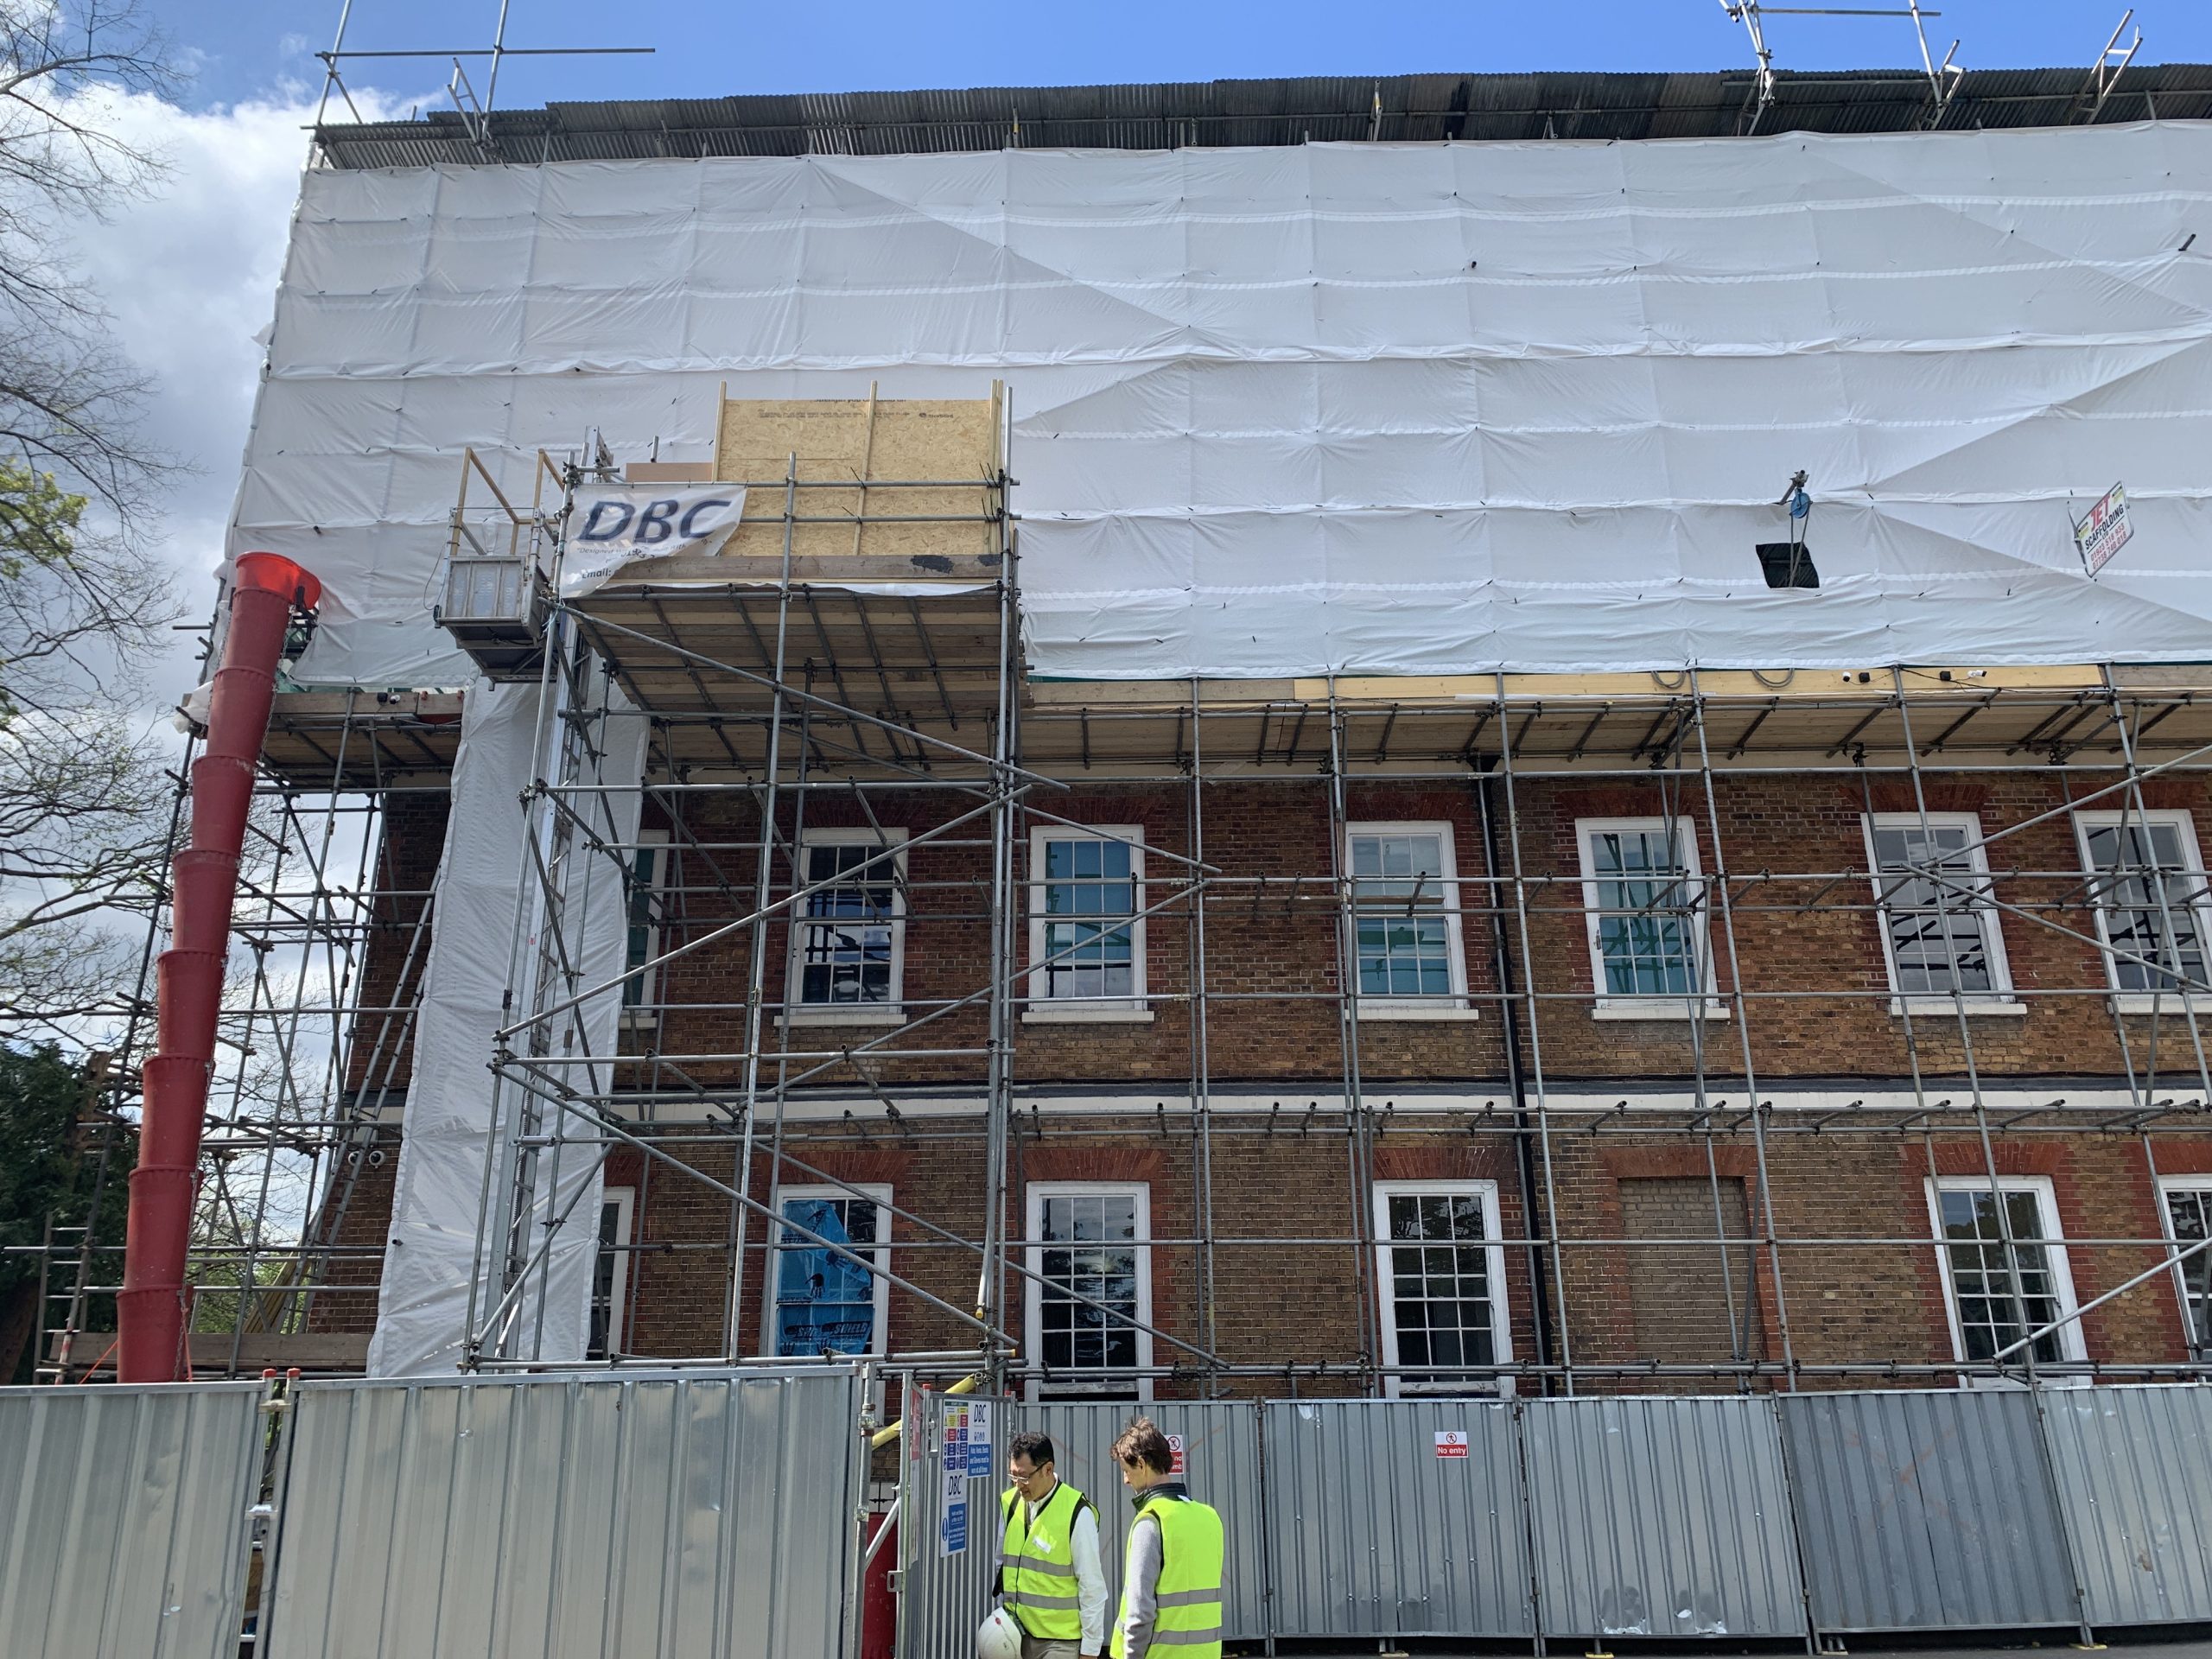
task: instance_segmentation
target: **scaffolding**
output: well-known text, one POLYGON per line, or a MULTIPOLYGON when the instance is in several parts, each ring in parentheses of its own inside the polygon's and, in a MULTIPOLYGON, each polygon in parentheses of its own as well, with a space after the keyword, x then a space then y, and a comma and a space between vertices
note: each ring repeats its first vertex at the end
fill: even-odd
MULTIPOLYGON (((1892 668, 1236 683, 1049 683, 1025 673, 1011 478, 810 480, 795 454, 781 477, 749 480, 778 556, 731 562, 716 582, 639 564, 582 598, 548 597, 538 694, 559 736, 520 809, 531 952, 518 948, 493 1061, 494 1131, 478 1246, 497 1283, 470 1312, 469 1363, 488 1371, 556 1363, 516 1345, 514 1310, 543 1290, 544 1254, 519 1220, 577 1167, 639 1160, 640 1191, 671 1183, 722 1213, 715 1234, 607 1246, 616 1255, 706 1257, 721 1287, 719 1317, 692 1352, 635 1351, 613 1330, 605 1364, 743 1362, 771 1317, 766 1261, 800 1243, 888 1281, 896 1318, 931 1332, 906 1368, 1053 1386, 1377 1392, 1402 1381, 1549 1391, 2202 1375, 2205 1332, 2189 1332, 2190 1358, 2094 1359, 2052 1336, 2119 1299, 2171 1296, 2202 1248, 2159 1230, 2036 1236, 2004 1196, 2016 1148, 2062 1137, 2127 1151, 2158 1204, 2162 1149, 2212 1122, 2202 868, 2157 852, 2150 798, 2212 766, 2212 677, 2193 668, 1892 668), (1046 1241, 1010 1218, 1027 1158, 1045 1147, 1172 1148, 1190 1224, 1141 1241, 1189 1288, 1186 1319, 1150 1319, 1056 1281, 1052 1294, 1154 1344, 1149 1363, 1052 1375, 1020 1317, 1046 1241), (1020 1078, 1020 1057, 1070 1028, 1037 1025, 1039 977, 1085 948, 1040 949, 1033 832, 1070 827, 1141 860, 1141 898, 1116 922, 1162 972, 1120 1012, 1183 1029, 1178 1076, 1020 1078), (1383 1150, 1495 1154, 1520 1224, 1490 1228, 1491 1295, 1528 1343, 1485 1363, 1391 1364, 1382 1338, 1392 1295, 1375 1198, 1383 1150), (1997 1351, 1975 1360, 1806 1344, 1792 1314, 1811 1253, 1888 1254, 1931 1269, 1964 1249, 1995 1274, 1997 1351), (891 895, 870 922, 957 933, 959 975, 868 1027, 827 1024, 788 982, 811 903, 850 903, 856 880, 891 895), (1911 1144, 1929 1179, 1985 1181, 1994 1236, 1789 1226, 1777 1198, 1845 1151, 1911 1144), (2052 1072, 1988 1057, 1989 1001, 1963 970, 1982 916, 2110 967, 2109 979, 2015 978, 2008 1029, 2069 1003, 2101 1002, 2119 1063, 2052 1072), (1611 1352, 1583 1315, 1609 1261, 1641 1251, 1710 1257, 1728 1303, 1729 1352, 1667 1362, 1611 1352), (1568 941, 1606 925, 1675 941, 1681 974, 1655 1070, 1627 1075, 1574 1052, 1599 992, 1568 941), (1420 912, 1458 936, 1466 963, 1444 1031, 1485 1044, 1482 1064, 1421 1062, 1369 1003, 1376 931, 1420 912), (1222 1285, 1293 1259, 1327 1264, 1357 1317, 1345 1354, 1242 1352, 1224 1329, 1222 1285), (1712 1194, 1711 1230, 1661 1236, 1591 1224, 1573 1200, 1592 1147, 1682 1151, 1712 1194), (1745 844, 1746 793, 1821 780, 1904 823, 1907 855, 1790 867, 1789 838, 1745 844), (1217 1160, 1291 1139, 1343 1145, 1343 1199, 1281 1231, 1238 1230, 1217 1160), (1562 787, 1649 800, 1671 858, 1605 901, 1553 840, 1562 787), (578 874, 621 885, 633 924, 626 1011, 613 1052, 577 1043, 573 1010, 610 986, 581 982, 564 904, 578 874), (1410 791, 1459 802, 1476 837, 1434 889, 1350 867, 1350 828, 1410 791), (1777 973, 1788 929, 1842 914, 1915 957, 1946 993, 1777 973), (967 1222, 833 1173, 839 1148, 976 1160, 967 1222), (1778 1037, 1870 1007, 1897 1034, 1897 1063, 1845 1081, 1791 1064, 1778 1037), (2057 798, 1983 830, 1971 860, 1938 837, 1939 802, 1963 783, 2029 779, 2057 798), (845 1190, 899 1223, 892 1256, 808 1229, 780 1201, 785 1185, 845 1190), (1293 1071, 1217 1073, 1217 1032, 1256 1020, 1324 1035, 1293 1071), (651 733, 642 781, 610 785, 592 760, 609 685, 645 713, 651 733), (2124 853, 2106 870, 2015 853, 2082 810, 2110 814, 2124 853), (1326 826, 1309 867, 1270 869, 1235 848, 1262 819, 1326 826), (809 542, 902 528, 976 543, 899 560, 809 542), (1224 939, 1313 944, 1320 962, 1222 975, 1224 939), (2118 1265, 2075 1306, 2038 1286, 2057 1250, 2118 1265), (1177 835, 1126 836, 1099 816, 1111 798, 1144 799, 1177 835), (832 821, 857 838, 827 874, 808 867, 808 830, 832 821), (922 513, 902 488, 976 497, 970 511, 922 513), (613 835, 610 797, 628 790, 650 827, 613 835), (701 966, 735 946, 744 978, 723 986, 701 966)), ((371 1192, 397 1153, 435 884, 424 836, 456 753, 457 698, 287 690, 270 733, 225 1022, 226 1108, 210 1121, 192 1355, 200 1373, 359 1367, 384 1248, 371 1192)), ((73 1381, 101 1367, 86 1310, 111 1289, 120 1240, 49 1239, 44 1375, 73 1381)), ((120 1058, 109 1130, 128 1122, 135 1043, 120 1058)), ((527 516, 557 556, 565 512, 527 516)), ((570 495, 593 468, 547 464, 570 495)))

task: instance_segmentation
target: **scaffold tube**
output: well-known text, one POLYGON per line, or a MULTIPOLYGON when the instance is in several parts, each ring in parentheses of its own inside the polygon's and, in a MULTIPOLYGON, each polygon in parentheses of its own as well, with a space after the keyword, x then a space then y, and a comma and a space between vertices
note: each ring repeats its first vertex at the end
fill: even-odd
POLYGON ((174 859, 170 939, 157 964, 157 1051, 143 1067, 139 1156, 130 1182, 124 1286, 118 1295, 120 1382, 172 1382, 186 1376, 186 1270, 196 1184, 196 1168, 212 1069, 232 912, 254 776, 272 707, 276 674, 293 607, 310 611, 320 600, 320 583, 290 560, 258 550, 238 556, 220 668, 213 681, 205 751, 192 766, 190 840, 174 859))

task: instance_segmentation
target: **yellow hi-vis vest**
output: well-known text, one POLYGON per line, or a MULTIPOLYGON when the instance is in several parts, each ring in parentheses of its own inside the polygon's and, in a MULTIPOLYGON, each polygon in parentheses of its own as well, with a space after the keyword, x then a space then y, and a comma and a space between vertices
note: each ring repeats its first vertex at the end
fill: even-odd
MULTIPOLYGON (((1221 1517, 1212 1507, 1187 1498, 1157 1496, 1140 1504, 1131 1527, 1131 1550, 1136 1524, 1149 1514, 1160 1529, 1162 1564, 1155 1591, 1157 1615, 1147 1652, 1138 1659, 1220 1659, 1223 1646, 1224 1535, 1221 1517)), ((1125 1659, 1122 1630, 1127 1610, 1126 1598, 1117 1614, 1110 1646, 1113 1659, 1125 1659)))
POLYGON ((1078 1642, 1082 1635, 1077 1572, 1072 1555, 1072 1535, 1077 1519, 1090 1500, 1065 1481, 1059 1481, 1039 1513, 1033 1530, 1025 1501, 1011 1488, 1002 1497, 1006 1520, 1001 1551, 1002 1601, 1026 1632, 1041 1640, 1078 1642))

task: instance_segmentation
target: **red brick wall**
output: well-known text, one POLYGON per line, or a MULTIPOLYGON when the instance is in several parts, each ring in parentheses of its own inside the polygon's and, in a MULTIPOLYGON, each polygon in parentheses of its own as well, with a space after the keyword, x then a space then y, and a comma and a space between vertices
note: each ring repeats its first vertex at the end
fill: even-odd
MULTIPOLYGON (((1935 1140, 1774 1134, 1767 1151, 1777 1247, 1769 1247, 1756 1150, 1738 1140, 1715 1143, 1712 1168, 1745 1194, 1754 1243, 1732 1246, 1731 1271, 1754 1255, 1758 1322, 1751 1358, 1781 1359, 1783 1311, 1807 1386, 1873 1385, 1881 1375, 1821 1370, 1886 1362, 1942 1367, 1954 1357, 1934 1250, 1929 1239, 1928 1175, 1980 1171, 1979 1140, 1954 1133, 1935 1140)), ((1354 1220, 1343 1118, 1286 1112, 1269 1132, 1261 1115, 1224 1115, 1211 1147, 1215 1352, 1236 1365, 1328 1364, 1338 1376, 1299 1378, 1301 1394, 1351 1390, 1363 1351, 1358 1277, 1369 1258, 1345 1242, 1270 1244, 1223 1241, 1348 1239, 1354 1220)), ((1652 1235, 1624 1213, 1623 1183, 1707 1180, 1707 1147, 1676 1135, 1555 1135, 1550 1157, 1565 1292, 1551 1282, 1577 1364, 1623 1370, 1681 1357, 1639 1323, 1630 1239, 1652 1235)), ((635 1351, 677 1357, 721 1351, 729 1211, 728 1199, 655 1160, 643 1198, 631 1341, 635 1351)), ((2077 1302, 2086 1303, 2158 1260, 2155 1246, 2087 1242, 2156 1236, 2160 1223, 2141 1147, 2121 1138, 2084 1135, 1998 1141, 1999 1172, 2051 1177, 2077 1302)), ((1106 1120, 1025 1119, 1010 1157, 1009 1236, 1023 1236, 1027 1183, 1079 1179, 1145 1185, 1156 1239, 1194 1237, 1196 1147, 1188 1112, 1169 1112, 1165 1129, 1106 1120)), ((982 1145, 940 1120, 910 1142, 876 1130, 868 1143, 845 1129, 791 1135, 794 1155, 845 1180, 888 1183, 895 1204, 971 1239, 978 1234, 982 1145)), ((1376 1179, 1495 1180, 1503 1236, 1529 1236, 1510 1141, 1406 1128, 1385 1132, 1373 1151, 1376 1179)), ((2184 1361, 2188 1355, 2171 1281, 2159 1274, 2084 1318, 2089 1357, 2119 1365, 2184 1361)), ((893 1270, 963 1309, 972 1306, 977 1257, 902 1219, 893 1224, 893 1270)), ((1201 1252, 1182 1242, 1150 1250, 1154 1319, 1162 1330, 1195 1343, 1203 1339, 1201 1252)), ((960 1321, 894 1288, 889 1333, 894 1348, 935 1349, 968 1346, 974 1333, 960 1321)), ((1517 1243, 1503 1249, 1503 1280, 1516 1357, 1535 1357, 1528 1250, 1517 1243)), ((741 1351, 758 1352, 765 1263, 760 1219, 751 1220, 741 1351)), ((609 1165, 609 1181, 635 1185, 645 1160, 626 1152, 609 1165)), ((726 1181, 727 1155, 671 1148, 726 1181)), ((1683 1388, 1686 1382, 1622 1376, 1602 1386, 1683 1388)), ((1021 1281, 1009 1277, 1014 1333, 1020 1336, 1021 1281)), ((1239 1391, 1263 1394, 1287 1383, 1246 1377, 1239 1391)), ((758 1202, 768 1200, 765 1155, 751 1187, 758 1202)), ((2162 1152, 2160 1166, 2173 1173, 2191 1159, 2162 1152)), ((1176 1363, 1175 1350, 1160 1344, 1154 1363, 1176 1363)), ((1188 1392, 1186 1383, 1162 1381, 1164 1396, 1188 1392)))
MULTIPOLYGON (((1216 1088, 1283 1091, 1273 1132, 1247 1114, 1224 1114, 1211 1155, 1214 1237, 1344 1235, 1354 1224, 1342 1116, 1306 1109, 1342 1077, 1325 780, 1207 785, 1205 856, 1230 877, 1207 907, 1208 1054, 1216 1088)), ((1718 988, 1798 991, 1820 996, 1751 1003, 1748 1047, 1760 1090, 1814 1081, 1868 1091, 1904 1088, 1916 1058, 1891 1014, 1860 813, 1913 808, 1895 781, 1721 775, 1675 796, 1675 810, 1695 823, 1704 869, 1730 874, 1734 950, 1717 916, 1711 932, 1718 988)), ((1758 1236, 1770 1200, 1782 1243, 1758 1246, 1760 1346, 1778 1360, 1785 1313, 1796 1359, 1815 1368, 1883 1357, 1939 1366, 1952 1357, 1934 1251, 1885 1240, 1927 1238, 1926 1175, 1980 1167, 1972 1137, 1770 1135, 1765 1189, 1747 1135, 1719 1137, 1713 1167, 1744 1188, 1758 1236)), ((1017 1086, 1164 1103, 1164 1123, 1024 1118, 1011 1150, 1007 1228, 1022 1232, 1029 1180, 1127 1179, 1148 1184, 1155 1236, 1186 1237, 1195 1226, 1188 914, 1170 909, 1147 926, 1150 1025, 1018 1026, 1017 1086)), ((1523 776, 1514 787, 1529 947, 1508 918, 1516 986, 1538 991, 1543 1075, 1630 1097, 1691 1075, 1695 1060, 1684 1024, 1595 1020, 1574 820, 1664 812, 1660 785, 1523 776)), ((1630 1367, 1640 1363, 1620 1181, 1707 1178, 1704 1141, 1619 1131, 1554 1135, 1549 1158, 1563 1280, 1550 1287, 1578 1363, 1630 1367)), ((1464 955, 1478 1020, 1360 1024, 1359 1067, 1372 1101, 1414 1086, 1508 1099, 1477 796, 1468 785, 1351 785, 1353 818, 1450 822, 1462 880, 1464 955)), ((1369 1343, 1357 1313, 1366 1260, 1345 1243, 1291 1247, 1216 1243, 1212 1316, 1217 1352, 1236 1363, 1326 1363, 1344 1377, 1300 1380, 1301 1392, 1347 1388, 1369 1343)), ((669 1356, 720 1351, 728 1296, 729 1199, 663 1163, 620 1154, 608 1179, 640 1187, 629 1346, 669 1356)), ((1999 1167, 2053 1178, 2077 1297, 2084 1302, 2158 1259, 2155 1249, 2085 1241, 2158 1235, 2158 1207, 2141 1145, 2121 1135, 2000 1139, 1999 1167)), ((984 1183, 974 1120, 911 1114, 902 1131, 873 1105, 848 1121, 794 1129, 791 1149, 842 1179, 892 1183, 898 1202, 974 1237, 984 1183)), ((1977 811, 1987 834, 2044 818, 1990 848, 2000 898, 2088 937, 2067 799, 2103 781, 2027 770, 1930 782, 1929 810, 1977 811)), ((969 995, 984 981, 987 823, 957 832, 971 846, 913 846, 906 960, 908 1004, 969 995)), ((1986 1084, 2117 1085, 2121 1046, 2101 995, 2030 1001, 2026 1014, 1973 1020, 1974 1061, 1986 1084)), ((630 1052, 730 1056, 683 1063, 694 1082, 726 1089, 739 1080, 750 938, 741 929, 665 967, 659 995, 683 1007, 626 1039, 630 1052)), ((751 908, 754 820, 735 793, 685 796, 689 887, 664 942, 698 936, 751 908)), ((1527 1233, 1510 1140, 1498 1133, 1436 1133, 1387 1119, 1372 1157, 1376 1178, 1495 1179, 1506 1233, 1527 1233)), ((2091 1355, 2121 1364, 2186 1357, 2171 1283, 2158 1275, 2086 1319, 2091 1355)), ((2000 923, 2014 982, 2024 991, 2102 990, 2105 971, 2093 943, 2011 914, 2000 923)), ((1077 822, 1141 824, 1159 855, 1190 853, 1187 792, 1087 784, 1049 805, 1077 822)), ((973 1306, 976 1257, 897 1223, 898 1269, 961 1309, 973 1306)), ((1155 1320, 1192 1341, 1203 1329, 1198 1251, 1179 1244, 1151 1251, 1155 1320)), ((1923 1015, 1911 1032, 1931 1098, 1967 1098, 1955 1020, 1923 1015)), ((942 1054, 873 1066, 884 1087, 932 1084, 969 1101, 984 1076, 981 1054, 942 1054)), ((963 1346, 972 1336, 959 1319, 902 1295, 894 1301, 892 1340, 901 1349, 963 1346)), ((879 822, 922 836, 975 798, 914 791, 871 801, 879 822)), ((1704 1061, 1715 1096, 1744 1097, 1745 1024, 1710 1023, 1704 1061)), ((393 817, 394 863, 416 871, 442 825, 423 802, 393 817)), ((901 1046, 981 1050, 988 1032, 980 1004, 936 1021, 901 1046)), ((1505 1283, 1518 1355, 1534 1353, 1528 1253, 1505 1251, 1505 1283)), ((2158 1036, 2163 1094, 2186 1097, 2196 1086, 2185 1033, 2170 1015, 2158 1036)), ((752 1216, 739 1350, 759 1350, 763 1224, 752 1216)), ((668 1154, 727 1183, 734 1146, 680 1143, 669 1129, 668 1154)), ((2160 1167, 2212 1171, 2212 1141, 2163 1136, 2160 1167)), ((878 1034, 868 1028, 798 1027, 793 1047, 836 1051, 878 1034)), ((2206 785, 2154 780, 2152 804, 2192 807, 2212 827, 2206 785)), ((855 803, 824 793, 807 798, 809 825, 865 824, 855 803)), ((766 995, 782 998, 787 938, 771 929, 766 995)), ((1147 901, 1167 897, 1180 866, 1154 855, 1147 901)), ((866 1099, 842 1065, 816 1084, 866 1099)), ((368 982, 405 938, 396 914, 368 982)), ((2147 1020, 2126 1025, 2139 1068, 2150 1045, 2147 1020)), ((750 1188, 766 1201, 765 1162, 750 1188)))

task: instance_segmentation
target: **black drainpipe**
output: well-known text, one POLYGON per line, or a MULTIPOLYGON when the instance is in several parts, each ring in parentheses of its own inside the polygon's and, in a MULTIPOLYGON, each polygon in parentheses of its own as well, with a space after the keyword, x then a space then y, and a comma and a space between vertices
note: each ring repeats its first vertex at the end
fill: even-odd
POLYGON ((1522 1054, 1520 1008, 1515 995, 1512 963, 1505 923, 1497 837, 1490 776, 1479 773, 1473 779, 1482 824, 1490 903, 1494 970, 1498 986, 1502 1033, 1516 1127, 1514 1146, 1522 1206, 1537 1362, 1544 1370, 1539 1384, 1543 1394, 1552 1393, 1552 1348, 1549 1285, 1537 1237, 1548 1230, 1549 1222, 1540 1215, 1537 1178, 1531 1146, 1526 1079, 1522 1054))

